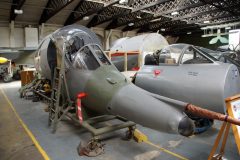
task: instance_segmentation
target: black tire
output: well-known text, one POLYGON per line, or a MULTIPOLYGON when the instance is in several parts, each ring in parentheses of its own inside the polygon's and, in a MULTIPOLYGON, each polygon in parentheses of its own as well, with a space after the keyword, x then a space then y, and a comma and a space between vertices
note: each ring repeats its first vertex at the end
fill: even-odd
POLYGON ((7 83, 12 81, 12 78, 7 76, 4 76, 3 79, 4 82, 7 83))
POLYGON ((18 80, 20 80, 20 75, 21 74, 17 73, 13 75, 13 79, 18 80))

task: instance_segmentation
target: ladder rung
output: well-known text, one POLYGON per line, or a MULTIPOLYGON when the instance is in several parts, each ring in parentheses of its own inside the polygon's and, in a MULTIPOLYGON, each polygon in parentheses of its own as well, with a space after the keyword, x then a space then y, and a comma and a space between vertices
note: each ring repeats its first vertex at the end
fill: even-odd
POLYGON ((51 110, 51 111, 55 113, 55 111, 52 107, 51 110))
POLYGON ((53 98, 52 99, 55 103, 57 100, 53 98))

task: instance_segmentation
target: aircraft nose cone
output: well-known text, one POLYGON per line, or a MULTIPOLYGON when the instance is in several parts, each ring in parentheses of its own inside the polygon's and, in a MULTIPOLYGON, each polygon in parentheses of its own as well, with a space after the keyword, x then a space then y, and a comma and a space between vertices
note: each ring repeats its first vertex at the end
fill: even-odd
POLYGON ((184 136, 191 136, 193 134, 194 130, 194 125, 192 121, 186 116, 182 118, 178 126, 178 130, 179 134, 183 135, 184 136))
POLYGON ((189 118, 180 110, 174 104, 166 103, 154 97, 148 92, 141 89, 137 87, 132 84, 129 84, 124 86, 120 89, 118 91, 114 96, 109 104, 109 112, 114 115, 119 115, 134 122, 142 125, 149 128, 167 133, 180 133, 181 135, 188 136, 193 133, 193 124, 189 118))

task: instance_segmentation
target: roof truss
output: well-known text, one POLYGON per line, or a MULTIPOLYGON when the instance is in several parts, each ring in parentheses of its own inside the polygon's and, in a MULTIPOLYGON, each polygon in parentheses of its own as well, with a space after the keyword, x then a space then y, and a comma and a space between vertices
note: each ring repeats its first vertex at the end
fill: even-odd
POLYGON ((39 24, 44 23, 52 17, 59 12, 65 7, 74 1, 75 0, 48 0, 48 2, 44 10, 43 11, 43 12, 40 19, 39 24))
POLYGON ((12 3, 10 14, 10 21, 14 21, 17 15, 18 14, 15 14, 14 10, 20 10, 25 2, 25 0, 13 0, 12 3))

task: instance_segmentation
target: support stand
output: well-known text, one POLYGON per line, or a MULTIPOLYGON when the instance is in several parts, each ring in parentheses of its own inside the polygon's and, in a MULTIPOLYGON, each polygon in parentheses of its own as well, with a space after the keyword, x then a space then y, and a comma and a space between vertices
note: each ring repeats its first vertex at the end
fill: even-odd
MULTIPOLYGON (((229 122, 224 122, 222 125, 220 130, 216 139, 213 147, 208 158, 208 160, 222 160, 226 143, 229 132, 230 126, 232 125, 233 132, 238 149, 238 150, 240 154, 240 131, 238 127, 236 125, 228 123, 229 122), (216 151, 220 141, 223 134, 224 134, 223 141, 222 139, 222 144, 220 149, 220 153, 214 156, 215 151, 216 151)), ((227 109, 227 114, 231 117, 236 119, 240 119, 239 115, 240 109, 240 94, 226 98, 225 101, 227 109)))
MULTIPOLYGON (((77 111, 78 121, 82 127, 86 129, 92 134, 92 138, 90 140, 87 144, 80 143, 77 149, 80 156, 86 155, 84 156, 94 157, 104 153, 104 144, 101 143, 100 138, 101 140, 101 135, 125 128, 128 128, 127 135, 126 134, 127 139, 133 138, 132 137, 136 124, 133 122, 129 121, 123 117, 110 115, 104 115, 91 118, 85 120, 82 112, 84 108, 83 107, 81 103, 81 99, 87 96, 87 94, 82 92, 77 95, 77 111), (120 124, 103 126, 104 127, 96 128, 94 126, 94 124, 110 121, 111 120, 118 120, 121 122, 120 124)), ((74 119, 74 117, 71 118, 74 119)), ((76 118, 75 121, 77 121, 76 118)))
POLYGON ((211 151, 209 156, 208 159, 209 160, 222 160, 224 153, 225 147, 227 140, 227 136, 228 138, 229 131, 231 124, 227 122, 223 122, 223 123, 216 139, 211 151), (224 134, 221 147, 220 150, 220 152, 218 154, 214 155, 214 154, 216 151, 218 147, 223 134, 224 134))

